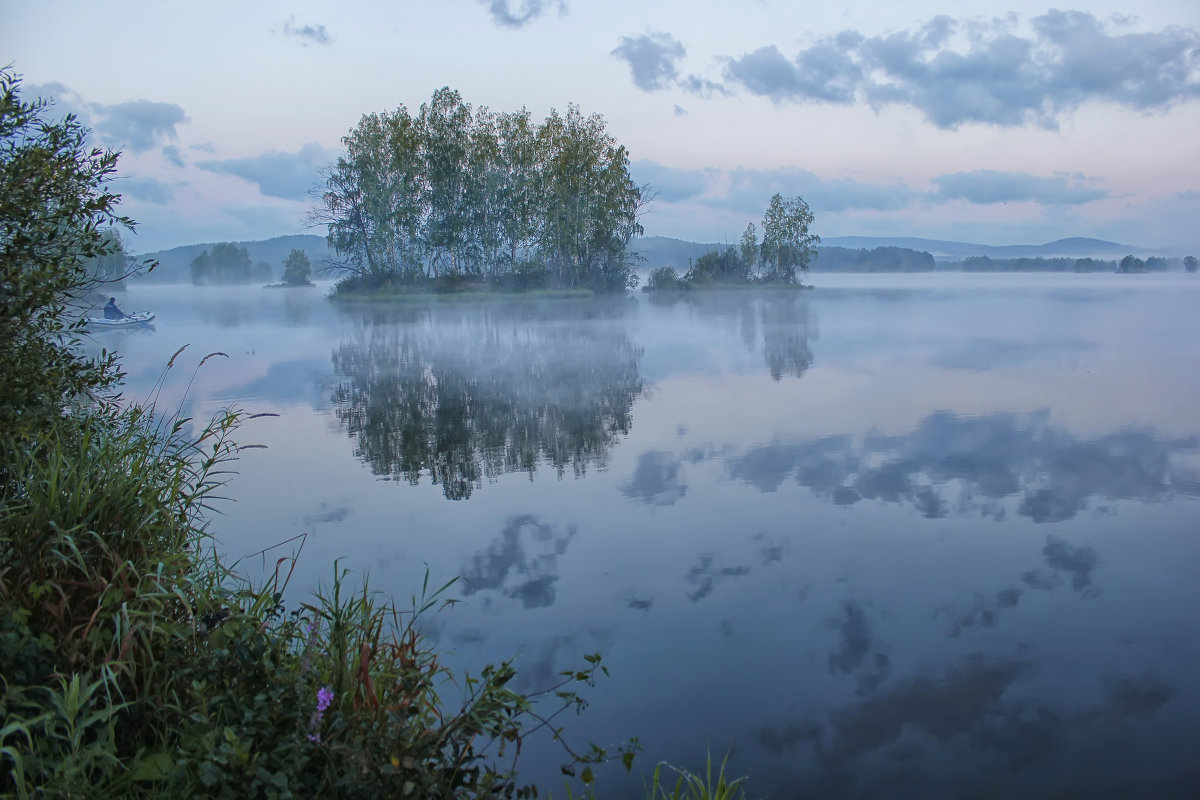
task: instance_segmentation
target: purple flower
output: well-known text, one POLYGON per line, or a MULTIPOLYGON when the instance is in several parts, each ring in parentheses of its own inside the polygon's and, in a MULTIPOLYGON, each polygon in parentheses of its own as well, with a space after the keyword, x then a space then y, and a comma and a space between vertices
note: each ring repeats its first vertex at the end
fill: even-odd
POLYGON ((317 697, 317 706, 310 720, 310 731, 314 731, 307 736, 309 740, 319 744, 321 740, 319 730, 324 714, 331 704, 334 698, 334 693, 330 687, 322 687, 318 690, 317 697))

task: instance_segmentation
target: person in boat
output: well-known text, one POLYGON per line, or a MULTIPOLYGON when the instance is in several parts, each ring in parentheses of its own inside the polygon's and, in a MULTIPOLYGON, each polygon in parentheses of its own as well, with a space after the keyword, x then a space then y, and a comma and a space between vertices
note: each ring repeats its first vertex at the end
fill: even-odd
POLYGON ((112 320, 121 319, 127 315, 119 309, 116 304, 115 297, 110 297, 107 304, 104 307, 104 318, 112 320))

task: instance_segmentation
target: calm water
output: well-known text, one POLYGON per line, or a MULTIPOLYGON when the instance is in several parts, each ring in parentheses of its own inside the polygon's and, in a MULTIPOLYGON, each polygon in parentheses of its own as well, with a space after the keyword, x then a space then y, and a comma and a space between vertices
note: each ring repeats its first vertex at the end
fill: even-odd
MULTIPOLYGON (((695 768, 709 748, 761 797, 1184 797, 1200 784, 1200 347, 1200 280, 1187 275, 815 276, 817 291, 779 296, 706 295, 685 301, 455 303, 393 307, 334 308, 319 290, 132 288, 120 305, 159 313, 155 331, 106 334, 97 342, 124 353, 131 397, 146 397, 175 349, 190 345, 160 390, 160 406, 206 416, 229 404, 280 415, 247 423, 240 441, 268 446, 244 452, 229 504, 211 526, 231 557, 247 556, 304 531, 309 534, 292 586, 295 598, 332 575, 332 559, 369 576, 374 587, 408 599, 428 569, 434 580, 462 576, 454 594, 465 601, 431 620, 430 633, 462 669, 516 655, 522 689, 538 690, 597 650, 611 670, 584 715, 566 721, 572 742, 612 744, 636 734, 645 745, 642 767, 661 759, 695 768), (197 360, 212 350, 228 354, 191 377, 197 360)), ((555 754, 535 746, 524 765, 554 790, 555 754)), ((622 796, 632 787, 617 769, 601 775, 602 796, 622 796)), ((254 575, 265 559, 251 556, 243 564, 254 575)))

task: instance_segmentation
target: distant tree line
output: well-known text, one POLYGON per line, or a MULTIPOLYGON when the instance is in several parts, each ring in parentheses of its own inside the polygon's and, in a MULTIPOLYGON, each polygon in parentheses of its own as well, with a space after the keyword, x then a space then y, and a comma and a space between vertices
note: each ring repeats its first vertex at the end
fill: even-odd
POLYGON ((210 249, 206 248, 190 262, 191 277, 193 285, 234 284, 246 284, 272 280, 272 271, 270 265, 265 261, 252 262, 247 249, 231 242, 214 244, 210 249))
POLYGON ((346 154, 324 170, 324 189, 312 220, 327 227, 329 244, 348 278, 339 284, 339 290, 372 290, 387 286, 452 285, 487 283, 504 288, 573 287, 623 291, 637 282, 629 242, 643 232, 638 220, 644 194, 629 177, 629 153, 609 134, 600 115, 585 116, 572 104, 564 116, 554 111, 539 125, 526 109, 500 114, 465 103, 458 92, 442 87, 413 117, 402 104, 394 111, 366 115, 342 140, 346 154))
POLYGON ((798 272, 806 271, 817 254, 815 247, 820 241, 820 237, 808 231, 815 217, 806 201, 800 195, 786 200, 778 192, 771 199, 763 217, 761 242, 754 222, 749 223, 743 233, 737 247, 730 245, 712 250, 689 262, 689 269, 682 276, 674 267, 666 266, 651 271, 645 289, 650 291, 721 285, 794 285, 798 283, 798 272))
POLYGON ((1143 259, 1130 254, 1118 261, 1089 258, 1032 258, 996 259, 986 256, 974 256, 963 259, 957 266, 964 271, 985 271, 1032 272, 1036 271, 1059 272, 1120 272, 1127 273, 1154 272, 1183 269, 1195 272, 1195 258, 1191 256, 1184 258, 1173 258, 1153 256, 1143 259))
POLYGON ((935 258, 927 252, 892 246, 883 246, 870 249, 854 249, 838 247, 823 247, 819 249, 819 255, 814 268, 824 272, 907 272, 930 271, 935 270, 935 258))

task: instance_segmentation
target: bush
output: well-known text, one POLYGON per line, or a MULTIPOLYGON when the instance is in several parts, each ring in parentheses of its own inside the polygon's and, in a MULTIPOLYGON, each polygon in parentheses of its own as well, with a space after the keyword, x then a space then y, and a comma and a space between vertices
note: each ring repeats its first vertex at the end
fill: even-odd
POLYGON ((664 266, 650 271, 644 291, 675 290, 686 287, 675 269, 669 266, 664 266))

